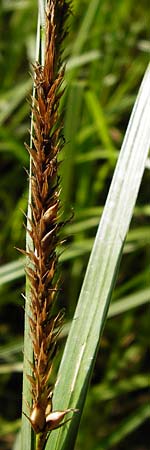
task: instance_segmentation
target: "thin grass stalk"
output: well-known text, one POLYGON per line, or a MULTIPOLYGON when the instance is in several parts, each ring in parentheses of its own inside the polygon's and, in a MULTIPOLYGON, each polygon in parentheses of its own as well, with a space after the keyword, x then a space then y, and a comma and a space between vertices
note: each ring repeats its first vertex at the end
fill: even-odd
MULTIPOLYGON (((21 443, 22 449, 26 450, 30 449, 30 450, 34 449, 34 433, 30 421, 26 420, 25 412, 27 407, 27 404, 30 409, 32 405, 32 397, 28 380, 26 374, 32 375, 31 367, 29 361, 33 363, 33 349, 31 340, 29 340, 30 330, 29 315, 30 317, 30 288, 28 278, 26 278, 26 291, 25 314, 24 341, 24 353, 23 376, 23 388, 22 419, 22 424, 21 443)), ((27 228, 30 228, 30 222, 32 217, 31 206, 32 195, 31 194, 31 187, 32 165, 32 161, 30 156, 29 182, 28 204, 27 219, 27 228)), ((36 44, 35 56, 36 60, 39 60, 40 50, 40 33, 41 23, 40 10, 38 9, 37 29, 36 44)), ((30 234, 26 232, 26 251, 28 255, 29 249, 33 248, 33 243, 30 234)), ((33 122, 33 111, 31 115, 30 140, 30 147, 32 148, 33 122)), ((35 86, 33 86, 32 101, 34 105, 35 91, 35 86)), ((30 267, 31 263, 27 255, 26 260, 26 265, 30 267)))

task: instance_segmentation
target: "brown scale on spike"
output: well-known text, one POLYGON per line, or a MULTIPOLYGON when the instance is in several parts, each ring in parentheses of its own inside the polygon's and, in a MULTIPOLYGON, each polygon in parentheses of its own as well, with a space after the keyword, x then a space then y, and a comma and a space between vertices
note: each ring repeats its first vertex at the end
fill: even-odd
POLYGON ((58 289, 55 275, 57 262, 56 248, 60 240, 59 232, 63 224, 59 219, 59 213, 60 205, 59 196, 58 165, 57 156, 63 145, 61 134, 62 130, 62 123, 58 109, 60 99, 63 92, 60 90, 65 70, 61 68, 61 53, 60 48, 66 34, 65 27, 69 9, 68 3, 64 0, 48 0, 46 9, 45 40, 45 61, 43 67, 37 62, 34 67, 35 99, 32 99, 33 129, 32 148, 26 145, 32 161, 32 174, 31 178, 32 194, 32 200, 31 204, 32 218, 29 222, 29 228, 28 232, 32 238, 33 248, 26 253, 32 264, 32 268, 27 266, 26 270, 30 283, 31 305, 30 330, 33 346, 34 360, 32 370, 32 376, 27 376, 30 382, 33 400, 33 405, 28 418, 36 434, 39 434, 37 450, 44 449, 47 433, 59 427, 65 416, 70 410, 52 412, 52 395, 49 380, 52 368, 52 361, 57 339, 62 322, 62 312, 53 317, 53 306, 58 289))

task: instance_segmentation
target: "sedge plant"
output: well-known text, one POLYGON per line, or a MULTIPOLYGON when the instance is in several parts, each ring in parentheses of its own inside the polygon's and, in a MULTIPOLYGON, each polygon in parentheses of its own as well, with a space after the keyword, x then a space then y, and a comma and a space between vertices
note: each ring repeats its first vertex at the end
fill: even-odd
POLYGON ((58 155, 64 144, 62 118, 59 111, 59 103, 63 93, 62 85, 64 74, 62 47, 66 33, 66 22, 70 9, 69 3, 64 0, 47 0, 45 8, 43 2, 39 2, 40 11, 39 26, 45 24, 41 38, 41 50, 42 58, 34 64, 34 95, 32 99, 32 133, 30 146, 26 145, 31 160, 29 199, 27 223, 27 247, 25 253, 27 260, 26 268, 27 278, 25 333, 25 351, 23 393, 22 450, 69 450, 73 449, 89 383, 99 345, 99 340, 102 333, 122 253, 123 247, 143 174, 150 143, 150 125, 148 120, 150 109, 150 72, 148 68, 133 112, 119 158, 110 190, 90 258, 75 315, 66 345, 53 395, 53 389, 51 385, 51 376, 57 341, 63 321, 63 311, 56 312, 56 302, 59 291, 59 283, 56 273, 58 257, 57 246, 61 244, 61 231, 64 225, 60 202, 60 191, 58 155), (70 412, 72 416, 68 418, 70 412))
POLYGON ((58 292, 58 281, 56 275, 57 260, 58 258, 56 248, 61 242, 60 232, 64 224, 61 218, 59 176, 58 171, 58 154, 63 147, 62 120, 58 110, 59 102, 63 93, 61 89, 64 73, 61 56, 61 46, 66 34, 65 27, 69 9, 69 5, 63 0, 48 0, 44 11, 45 17, 45 37, 44 60, 43 66, 38 60, 33 67, 34 73, 34 90, 35 94, 32 100, 32 132, 31 147, 26 144, 31 160, 31 171, 30 175, 31 195, 29 208, 31 214, 27 219, 27 233, 30 238, 31 245, 27 245, 26 251, 22 251, 28 259, 26 267, 26 272, 29 284, 29 335, 32 343, 33 357, 29 363, 31 367, 31 374, 26 374, 29 381, 32 398, 32 405, 28 405, 29 413, 22 411, 30 423, 34 432, 37 436, 35 449, 40 450, 44 448, 48 432, 58 428, 63 419, 72 409, 67 409, 63 411, 52 411, 52 388, 50 384, 50 378, 57 340, 61 328, 63 317, 63 311, 55 313, 55 304, 58 292))

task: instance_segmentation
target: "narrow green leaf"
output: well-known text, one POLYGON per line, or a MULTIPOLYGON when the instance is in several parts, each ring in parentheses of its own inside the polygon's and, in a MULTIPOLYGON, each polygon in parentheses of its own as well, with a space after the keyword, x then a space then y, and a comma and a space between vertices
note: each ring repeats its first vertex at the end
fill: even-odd
POLYGON ((149 303, 150 299, 150 289, 143 289, 145 290, 135 292, 134 294, 124 297, 124 298, 112 303, 108 312, 108 316, 109 318, 130 310, 131 309, 136 307, 141 306, 146 303, 149 303))
MULTIPOLYGON (((24 268, 25 262, 25 258, 19 258, 19 259, 7 264, 3 265, 0 269, 0 287, 4 284, 15 280, 25 275, 24 268)), ((67 249, 60 255, 60 261, 61 263, 87 254, 91 251, 93 243, 93 238, 88 239, 84 238, 84 239, 76 241, 69 245, 67 249)), ((127 240, 124 246, 124 253, 129 253, 134 251, 138 248, 145 246, 149 243, 149 238, 150 232, 149 227, 145 228, 139 228, 130 231, 127 237, 127 240)), ((66 227, 66 233, 68 230, 68 235, 72 235, 76 233, 82 232, 98 225, 98 218, 94 217, 84 221, 78 222, 70 226, 66 227)), ((3 300, 1 297, 1 303, 3 300)))
POLYGON ((115 382, 111 383, 107 380, 102 383, 91 388, 91 395, 89 399, 89 403, 91 397, 93 406, 94 402, 98 405, 100 401, 106 401, 111 400, 118 397, 124 396, 131 392, 148 389, 149 385, 149 380, 147 374, 143 375, 141 374, 139 375, 135 375, 124 380, 117 380, 116 384, 115 382))
POLYGON ((22 372, 23 368, 23 366, 21 362, 20 363, 8 364, 1 364, 0 367, 0 374, 4 374, 9 373, 9 374, 13 372, 22 372))
POLYGON ((6 95, 1 96, 0 103, 0 124, 1 124, 6 120, 7 120, 14 110, 19 104, 22 100, 22 99, 26 97, 32 86, 32 81, 30 80, 28 80, 21 83, 16 87, 15 87, 6 93, 4 94, 6 95))
POLYGON ((126 235, 128 231, 145 166, 150 143, 150 67, 148 67, 137 98, 122 147, 108 196, 87 269, 81 292, 62 360, 54 393, 54 409, 58 409, 63 410, 69 407, 79 408, 80 413, 75 413, 74 418, 68 425, 63 427, 51 434, 46 446, 46 450, 69 450, 73 449, 83 407, 91 375, 99 345, 99 340, 103 330, 113 289, 116 279, 120 260, 126 235))
POLYGON ((90 2, 83 21, 78 33, 76 40, 73 47, 73 52, 72 50, 73 55, 80 54, 81 51, 84 46, 85 43, 87 38, 88 38, 89 32, 93 22, 100 3, 100 0, 92 0, 92 2, 90 2))
POLYGON ((109 156, 111 157, 114 152, 116 156, 116 150, 113 144, 109 135, 109 130, 107 124, 106 118, 102 107, 94 92, 93 92, 89 90, 89 91, 86 92, 85 97, 86 102, 90 113, 94 121, 95 126, 100 139, 100 141, 110 154, 109 156))
POLYGON ((17 435, 15 442, 13 446, 13 449, 11 450, 20 450, 21 448, 21 432, 18 432, 17 435))
POLYGON ((94 50, 87 52, 80 55, 75 56, 70 58, 67 63, 66 66, 66 72, 67 72, 77 67, 80 67, 87 64, 92 62, 101 57, 100 52, 97 50, 94 50))
MULTIPOLYGON (((92 148, 91 151, 89 151, 85 153, 81 154, 83 153, 77 155, 75 162, 79 164, 84 164, 84 163, 92 161, 105 159, 110 158, 114 161, 116 161, 118 156, 118 152, 114 150, 110 152, 110 150, 109 149, 103 150, 99 147, 95 147, 97 148, 92 148)), ((95 128, 94 126, 94 132, 95 130, 96 126, 95 128)))
POLYGON ((14 280, 24 275, 24 265, 25 261, 24 258, 19 258, 19 259, 7 264, 3 265, 0 269, 0 286, 6 283, 14 280))
MULTIPOLYGON (((108 311, 108 319, 109 319, 125 312, 127 312, 135 308, 140 307, 150 301, 150 289, 143 289, 145 290, 138 291, 131 295, 119 299, 111 304, 108 311)), ((5 361, 6 361, 5 365, 2 369, 3 372, 8 372, 9 370, 9 363, 14 360, 13 359, 14 353, 15 355, 18 353, 22 353, 23 347, 23 343, 21 338, 19 342, 5 345, 0 347, 0 358, 1 358, 5 361)), ((69 332, 71 325, 70 321, 66 323, 62 330, 60 334, 60 338, 63 338, 67 336, 69 332)), ((14 371, 16 370, 16 362, 11 365, 11 370, 14 371)), ((22 365, 18 365, 20 366, 17 366, 17 371, 23 370, 22 369, 22 365)))
POLYGON ((137 428, 147 419, 149 419, 150 415, 150 408, 149 404, 148 404, 138 408, 134 413, 129 415, 126 419, 124 419, 117 429, 117 430, 113 431, 108 437, 102 440, 99 444, 94 450, 106 450, 110 449, 115 445, 116 445, 137 428))
POLYGON ((21 353, 22 355, 23 347, 23 342, 22 338, 17 338, 17 343, 16 340, 15 340, 10 343, 5 344, 0 346, 0 358, 3 360, 8 361, 12 361, 14 356, 14 354, 21 353))
MULTIPOLYGON (((63 164, 61 167, 62 189, 62 202, 64 205, 64 210, 70 201, 70 196, 74 170, 74 163, 76 152, 76 137, 79 126, 81 116, 81 112, 83 96, 83 86, 79 84, 75 84, 71 83, 74 79, 77 79, 78 73, 80 66, 79 65, 66 72, 67 80, 67 85, 70 89, 67 89, 67 101, 65 107, 66 112, 65 121, 64 133, 67 144, 67 158, 65 153, 63 164)), ((94 19, 100 3, 100 0, 93 0, 90 2, 81 25, 74 44, 72 49, 71 58, 79 57, 83 51, 85 42, 88 38, 94 19)), ((63 151, 61 154, 63 158, 63 151)))

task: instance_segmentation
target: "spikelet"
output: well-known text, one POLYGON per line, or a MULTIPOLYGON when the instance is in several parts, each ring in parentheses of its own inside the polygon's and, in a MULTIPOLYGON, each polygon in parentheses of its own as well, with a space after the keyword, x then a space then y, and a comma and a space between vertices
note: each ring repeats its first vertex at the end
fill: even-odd
POLYGON ((60 231, 63 225, 60 219, 60 212, 58 165, 58 154, 63 146, 62 129, 62 123, 58 108, 62 93, 60 89, 63 80, 64 70, 61 66, 61 45, 66 34, 65 27, 69 9, 68 3, 64 0, 49 0, 46 7, 45 44, 45 56, 44 67, 37 62, 34 66, 35 98, 32 105, 33 121, 33 131, 32 148, 26 145, 32 161, 32 173, 31 177, 32 195, 31 206, 32 218, 29 222, 28 232, 33 242, 33 250, 28 250, 27 255, 31 263, 26 269, 27 275, 30 282, 31 309, 30 326, 30 332, 33 345, 34 360, 32 370, 32 376, 28 376, 31 387, 33 403, 29 419, 35 432, 40 435, 39 439, 38 450, 44 448, 47 432, 59 427, 64 417, 71 410, 61 411, 52 411, 52 395, 49 380, 52 368, 52 362, 56 344, 62 321, 62 313, 54 314, 53 307, 57 293, 56 269, 57 261, 56 248, 60 239, 60 231))

